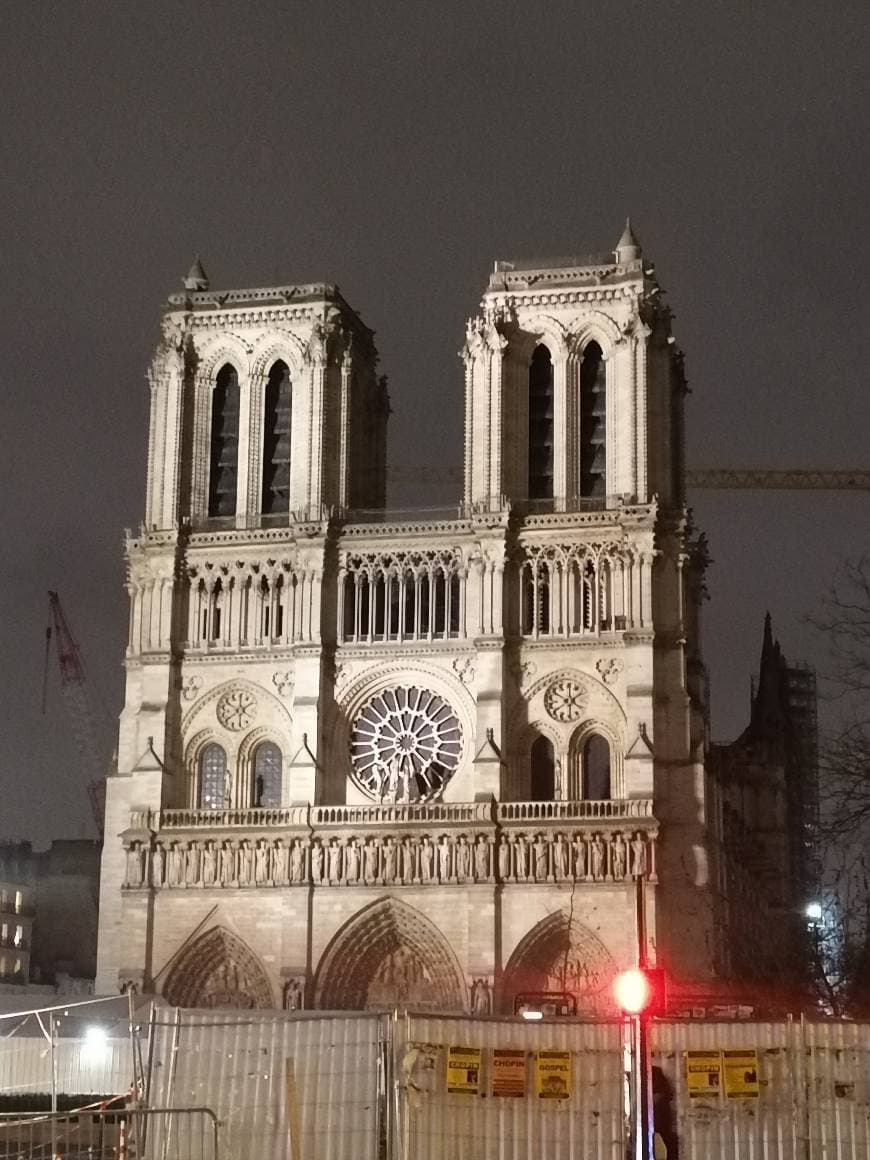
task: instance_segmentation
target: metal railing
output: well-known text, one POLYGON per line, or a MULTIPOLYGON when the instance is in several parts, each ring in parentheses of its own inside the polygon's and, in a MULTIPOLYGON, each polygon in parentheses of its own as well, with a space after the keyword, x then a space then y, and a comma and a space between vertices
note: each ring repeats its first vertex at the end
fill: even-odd
POLYGON ((67 1160, 219 1160, 219 1122, 214 1112, 206 1107, 139 1109, 105 1106, 97 1108, 92 1107, 59 1113, 27 1112, 0 1113, 0 1160, 52 1160, 55 1156, 67 1160))

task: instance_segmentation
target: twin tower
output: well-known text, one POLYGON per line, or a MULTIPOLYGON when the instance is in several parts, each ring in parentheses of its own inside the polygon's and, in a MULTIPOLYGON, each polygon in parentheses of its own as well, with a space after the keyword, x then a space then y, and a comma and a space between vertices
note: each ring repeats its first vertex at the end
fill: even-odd
POLYGON ((145 522, 127 544, 130 621, 117 775, 108 780, 97 990, 131 985, 181 1006, 368 1008, 401 1005, 449 1010, 512 1011, 524 993, 552 992, 583 1013, 608 1011, 610 978, 636 956, 636 879, 646 882, 648 950, 679 982, 709 979, 716 966, 713 851, 705 813, 703 680, 696 632, 701 580, 683 501, 683 364, 655 275, 628 225, 615 251, 601 257, 497 263, 462 348, 465 382, 464 489, 453 519, 393 520, 385 507, 387 394, 370 331, 331 284, 214 292, 198 263, 164 310, 161 341, 153 361, 145 522))

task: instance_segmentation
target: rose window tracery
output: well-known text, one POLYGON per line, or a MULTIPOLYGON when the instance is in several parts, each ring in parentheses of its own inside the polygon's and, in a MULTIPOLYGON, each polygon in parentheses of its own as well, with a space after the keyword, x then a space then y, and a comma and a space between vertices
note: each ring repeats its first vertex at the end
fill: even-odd
POLYGON ((550 717, 559 722, 566 723, 578 720, 584 713, 587 701, 587 692, 584 686, 578 680, 569 677, 560 679, 552 683, 547 689, 544 696, 544 702, 545 708, 550 717))
POLYGON ((236 731, 246 728, 252 723, 256 716, 257 710, 257 703, 254 695, 245 689, 229 691, 219 700, 216 711, 219 721, 229 730, 236 731))
POLYGON ((375 799, 386 801, 425 801, 437 798, 457 767, 462 747, 462 733, 457 717, 448 702, 432 691, 413 686, 389 689, 372 697, 360 711, 353 724, 351 736, 351 759, 352 775, 357 785, 375 799))

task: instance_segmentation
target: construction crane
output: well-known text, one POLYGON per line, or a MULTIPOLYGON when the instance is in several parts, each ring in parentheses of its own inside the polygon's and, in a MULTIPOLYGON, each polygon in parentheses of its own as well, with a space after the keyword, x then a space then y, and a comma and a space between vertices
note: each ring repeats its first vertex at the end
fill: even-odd
POLYGON ((55 639, 62 691, 68 714, 86 775, 91 777, 86 786, 93 816, 99 836, 103 836, 105 801, 105 777, 93 777, 100 765, 99 761, 93 720, 81 652, 69 626, 57 593, 49 591, 49 621, 45 635, 45 659, 43 689, 43 715, 46 709, 50 646, 52 633, 55 639))

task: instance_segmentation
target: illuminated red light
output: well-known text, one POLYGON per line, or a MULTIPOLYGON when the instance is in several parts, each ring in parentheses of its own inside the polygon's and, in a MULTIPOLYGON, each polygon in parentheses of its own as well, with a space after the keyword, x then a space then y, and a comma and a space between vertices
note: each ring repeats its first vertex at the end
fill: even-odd
POLYGON ((652 988, 645 972, 638 968, 633 968, 620 973, 614 980, 613 991, 617 1004, 626 1014, 635 1015, 640 1014, 649 1004, 652 998, 652 988))

